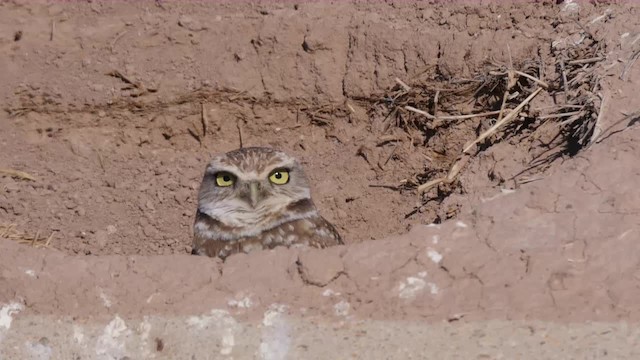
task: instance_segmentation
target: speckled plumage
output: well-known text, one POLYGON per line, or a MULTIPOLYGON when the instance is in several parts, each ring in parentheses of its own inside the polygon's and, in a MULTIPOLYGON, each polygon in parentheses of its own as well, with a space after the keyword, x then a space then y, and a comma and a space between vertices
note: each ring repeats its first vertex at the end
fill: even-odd
POLYGON ((200 189, 198 199, 198 207, 194 224, 193 254, 224 258, 235 253, 266 249, 282 246, 306 245, 321 248, 343 244, 343 240, 333 225, 320 216, 311 198, 308 181, 301 166, 295 159, 280 151, 262 147, 252 147, 235 150, 215 157, 207 166, 200 189), (286 184, 278 185, 269 181, 269 176, 278 169, 286 169, 290 179, 286 184), (216 183, 216 176, 221 173, 230 173, 236 178, 232 186, 222 187, 216 183))

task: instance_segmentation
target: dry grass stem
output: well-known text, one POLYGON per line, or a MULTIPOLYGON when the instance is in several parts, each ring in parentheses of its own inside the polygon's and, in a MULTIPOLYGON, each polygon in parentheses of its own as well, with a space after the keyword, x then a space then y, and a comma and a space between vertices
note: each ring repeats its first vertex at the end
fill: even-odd
POLYGON ((544 179, 544 177, 540 176, 538 177, 530 177, 519 179, 517 182, 518 185, 522 185, 533 182, 538 181, 544 179))
POLYGON ((509 97, 509 92, 510 86, 508 86, 507 91, 504 92, 500 109, 498 112, 498 117, 497 122, 499 122, 502 120, 507 101, 509 97))
POLYGON ((104 161, 103 157, 101 153, 98 149, 95 149, 95 151, 97 155, 100 167, 104 173, 105 169, 104 161))
POLYGON ((526 73, 516 70, 511 70, 514 72, 519 75, 527 78, 535 82, 543 88, 546 89, 550 88, 549 87, 548 83, 530 75, 526 73))
POLYGON ((601 56, 598 56, 596 57, 585 59, 574 60, 567 62, 567 64, 572 65, 577 65, 593 63, 601 61, 605 59, 605 58, 601 56))
POLYGON ((411 89, 411 87, 409 86, 401 80, 400 79, 396 77, 395 79, 396 83, 397 83, 407 92, 409 92, 411 89))
POLYGON ((203 103, 201 103, 201 120, 203 132, 203 136, 201 137, 205 138, 208 130, 208 119, 206 111, 205 104, 203 103))
POLYGON ((417 190, 419 195, 442 183, 450 184, 456 179, 462 170, 466 165, 469 161, 471 157, 467 154, 463 154, 451 167, 446 177, 439 178, 418 186, 417 190))
POLYGON ((119 79, 129 86, 123 88, 122 90, 129 90, 136 89, 137 91, 130 94, 131 97, 139 97, 144 95, 148 93, 153 93, 158 91, 157 87, 150 88, 145 86, 141 81, 135 81, 125 75, 121 72, 117 70, 113 70, 106 73, 106 75, 114 77, 119 79))
POLYGON ((127 33, 128 33, 129 30, 125 30, 120 33, 116 35, 116 36, 110 45, 110 49, 111 53, 113 53, 115 48, 116 43, 127 33))
POLYGON ((407 104, 404 108, 407 110, 417 113, 426 117, 429 119, 435 119, 435 116, 432 115, 425 111, 421 110, 418 109, 408 105, 407 104))
POLYGON ((239 120, 238 122, 237 120, 236 124, 238 132, 239 142, 239 148, 243 148, 243 140, 242 127, 239 120))
POLYGON ((16 224, 0 224, 0 238, 4 238, 10 240, 15 241, 21 244, 29 245, 37 248, 44 247, 49 247, 54 235, 53 231, 48 237, 41 237, 39 230, 33 235, 27 233, 16 229, 16 224))
POLYGON ((497 131, 501 127, 510 121, 513 120, 522 109, 528 103, 543 90, 540 86, 524 100, 513 110, 506 116, 500 121, 495 124, 481 135, 464 149, 463 152, 466 153, 474 146, 488 137, 497 131))
POLYGON ((563 105, 558 105, 543 107, 533 109, 534 112, 539 112, 545 110, 551 110, 572 109, 583 109, 585 105, 578 105, 567 104, 563 105))
POLYGON ((564 94, 565 100, 568 100, 569 93, 568 88, 567 73, 565 64, 564 59, 560 59, 560 66, 562 78, 562 83, 564 91, 564 94))
MULTIPOLYGON (((492 111, 480 113, 460 115, 444 116, 438 116, 438 120, 462 120, 474 118, 479 117, 483 117, 495 115, 499 114, 501 112, 498 110, 492 111)), ((410 106, 404 106, 405 109, 422 115, 432 120, 436 119, 436 117, 423 110, 420 110, 410 106)))
POLYGON ((449 183, 453 182, 457 177, 462 169, 466 166, 470 159, 470 155, 463 154, 461 158, 460 158, 454 163, 449 172, 447 176, 445 181, 449 183))
POLYGON ((640 50, 636 50, 625 65, 623 71, 620 76, 620 80, 626 81, 627 79, 627 75, 629 71, 634 64, 640 56, 640 50))
POLYGON ((188 128, 187 129, 188 133, 196 140, 197 140, 200 145, 202 146, 202 141, 201 137, 195 130, 190 127, 188 128))
POLYGON ((523 77, 525 77, 535 82, 539 85, 545 89, 548 89, 549 87, 548 83, 537 78, 531 75, 521 71, 517 70, 509 70, 505 72, 493 71, 489 72, 490 75, 504 76, 510 73, 513 73, 523 77))
POLYGON ((108 71, 107 75, 117 78, 130 85, 136 86, 137 88, 138 84, 119 71, 118 70, 114 70, 109 72, 108 71))
MULTIPOLYGON (((595 64, 606 59, 602 45, 593 37, 582 43, 553 51, 556 75, 544 76, 543 70, 551 64, 540 56, 537 60, 525 59, 514 62, 509 49, 509 58, 506 66, 492 61, 487 62, 490 68, 467 79, 453 78, 434 72, 431 77, 422 77, 420 81, 407 84, 397 79, 390 93, 374 100, 376 104, 382 104, 389 109, 382 122, 388 126, 392 124, 405 130, 409 136, 409 146, 414 149, 414 131, 423 136, 416 138, 428 147, 433 146, 434 160, 425 162, 425 169, 413 177, 414 181, 404 187, 416 187, 418 193, 425 196, 427 191, 437 188, 437 193, 431 192, 408 216, 418 213, 420 209, 432 200, 441 201, 463 184, 455 183, 475 154, 473 149, 495 137, 497 142, 513 138, 515 142, 524 142, 530 145, 531 165, 517 175, 532 174, 547 169, 551 162, 564 154, 575 151, 574 143, 581 149, 600 138, 603 134, 600 120, 596 120, 596 114, 602 117, 603 107, 602 102, 598 113, 599 69, 595 64), (536 109, 528 108, 532 102, 544 89, 550 96, 542 100, 556 102, 560 99, 561 104, 536 109), (460 143, 464 144, 459 158, 453 159, 449 154, 459 151, 460 143), (548 137, 552 143, 539 145, 537 141, 548 137), (479 126, 483 129, 477 137, 475 131, 479 126), (558 127, 544 126, 551 123, 558 127), (490 118, 492 123, 484 126, 490 118)), ((538 180, 531 177, 519 182, 523 183, 538 180)), ((377 145, 387 144, 380 137, 377 145)))
POLYGON ((399 145, 396 145, 392 150, 388 156, 387 157, 383 164, 385 167, 387 164, 391 159, 395 153, 399 145))
POLYGON ((51 24, 50 34, 49 41, 53 41, 55 32, 55 21, 52 21, 51 24))
POLYGON ((6 174, 10 176, 25 180, 36 181, 36 179, 31 175, 25 172, 17 170, 6 168, 0 168, 0 173, 6 174))
POLYGON ((596 121, 594 125, 592 134, 589 141, 589 146, 590 146, 595 143, 597 139, 602 133, 602 119, 605 107, 608 100, 608 96, 606 93, 605 95, 601 97, 601 102, 596 121))
POLYGON ((545 119, 556 118, 568 117, 576 115, 579 115, 585 113, 582 111, 572 111, 574 112, 569 112, 561 113, 551 114, 540 116, 537 118, 543 120, 545 119))
POLYGON ((446 177, 441 178, 435 179, 423 184, 418 186, 417 190, 419 194, 421 194, 442 183, 446 180, 446 177))

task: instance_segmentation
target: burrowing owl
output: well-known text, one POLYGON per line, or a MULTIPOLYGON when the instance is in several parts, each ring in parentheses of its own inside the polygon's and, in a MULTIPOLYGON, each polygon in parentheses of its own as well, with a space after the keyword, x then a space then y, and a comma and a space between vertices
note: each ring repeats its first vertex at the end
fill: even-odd
POLYGON ((217 156, 207 165, 199 193, 198 204, 194 226, 193 254, 224 258, 234 253, 301 244, 322 248, 344 243, 335 227, 320 216, 311 198, 308 181, 301 166, 295 159, 280 151, 262 147, 250 147, 236 150, 217 156))

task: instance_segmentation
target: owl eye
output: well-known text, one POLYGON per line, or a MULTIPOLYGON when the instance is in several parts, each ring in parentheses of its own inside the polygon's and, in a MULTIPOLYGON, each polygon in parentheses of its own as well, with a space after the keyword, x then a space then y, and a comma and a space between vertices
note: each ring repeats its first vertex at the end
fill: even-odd
POLYGON ((216 174, 216 182, 217 186, 222 187, 226 187, 231 186, 234 184, 235 180, 235 176, 229 173, 225 172, 221 172, 216 174))
POLYGON ((283 185, 289 182, 289 171, 285 169, 278 169, 274 171, 273 171, 269 177, 270 182, 277 185, 283 185))

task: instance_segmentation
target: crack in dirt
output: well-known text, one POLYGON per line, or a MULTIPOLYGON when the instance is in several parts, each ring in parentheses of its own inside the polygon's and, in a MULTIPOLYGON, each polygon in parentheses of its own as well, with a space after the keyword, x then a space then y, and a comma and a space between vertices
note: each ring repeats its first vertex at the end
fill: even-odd
MULTIPOLYGON (((265 107, 281 107, 292 108, 305 107, 310 113, 328 107, 343 108, 343 102, 306 100, 298 97, 283 100, 273 99, 268 96, 259 97, 247 95, 245 91, 224 88, 220 89, 211 89, 203 87, 191 91, 177 94, 167 100, 153 97, 135 100, 120 98, 114 101, 94 104, 84 104, 77 106, 71 106, 67 104, 34 104, 27 101, 20 101, 18 106, 7 106, 3 108, 11 117, 17 117, 26 112, 30 112, 42 114, 62 114, 93 115, 101 111, 111 116, 118 111, 129 112, 136 114, 143 112, 156 112, 161 115, 164 110, 190 103, 206 102, 210 104, 237 103, 245 103, 252 106, 257 105, 265 107)), ((181 116, 198 115, 202 112, 199 106, 183 110, 181 116)), ((373 103, 376 99, 347 97, 346 99, 363 103, 373 103)), ((31 93, 31 97, 36 96, 31 93)))
POLYGON ((493 245, 489 239, 490 236, 494 226, 495 226, 495 222, 494 217, 491 216, 487 217, 489 221, 489 228, 486 235, 481 237, 478 231, 477 230, 473 232, 477 240, 485 245, 492 251, 496 254, 498 252, 494 245, 493 245))
MULTIPOLYGON (((465 274, 469 278, 478 281, 479 284, 484 288, 485 285, 482 279, 474 272, 468 271, 463 265, 462 269, 465 274)), ((480 269, 484 268, 484 264, 477 269, 478 270, 482 270, 480 269)))
POLYGON ((439 268, 440 269, 445 272, 445 273, 449 278, 452 282, 457 280, 456 276, 449 271, 449 269, 442 265, 440 265, 439 268))
POLYGON ((582 175, 583 181, 584 181, 594 186, 598 191, 596 192, 589 192, 583 189, 581 189, 581 190, 590 195, 596 195, 602 193, 603 189, 594 182, 587 176, 585 172, 580 172, 581 177, 582 175))
POLYGON ((614 294, 613 293, 611 289, 607 289, 606 293, 608 298, 611 302, 611 307, 616 310, 623 312, 625 314, 622 318, 627 318, 630 316, 631 312, 630 310, 624 307, 619 304, 620 302, 619 298, 614 294))
MULTIPOLYGON (((417 265, 420 265, 425 266, 418 261, 419 252, 417 251, 416 251, 413 256, 406 261, 401 265, 396 268, 392 269, 390 272, 392 275, 408 266, 409 264, 413 263, 417 265)), ((411 248, 416 246, 410 244, 411 248)))
POLYGON ((553 290, 549 281, 546 282, 547 291, 552 301, 554 307, 557 308, 558 308, 558 306, 553 290))
POLYGON ((348 41, 346 53, 346 58, 343 75, 342 76, 342 95, 348 100, 349 98, 347 94, 347 87, 346 83, 347 79, 347 76, 349 72, 349 65, 352 59, 352 50, 353 42, 355 38, 350 30, 348 33, 348 41))
MULTIPOLYGON (((304 270, 304 266, 301 261, 299 256, 296 261, 297 272, 300 277, 302 281, 305 285, 323 288, 329 285, 334 281, 338 279, 340 276, 345 275, 348 279, 348 276, 345 270, 340 270, 330 279, 325 283, 320 282, 311 280, 308 276, 304 270)), ((344 264, 342 268, 344 269, 344 264)))
MULTIPOLYGON (((262 41, 260 38, 260 34, 258 33, 256 38, 252 39, 250 42, 255 52, 259 62, 262 63, 262 58, 259 49, 263 44, 262 45, 262 41)), ((268 93, 263 73, 262 68, 267 66, 261 66, 259 67, 258 68, 258 74, 260 75, 260 79, 263 89, 263 93, 268 93)), ((264 25, 264 20, 262 20, 262 24, 264 25)))
POLYGON ((407 57, 406 50, 405 46, 402 46, 401 50, 403 58, 403 67, 405 74, 405 76, 408 76, 409 72, 408 62, 407 57))

